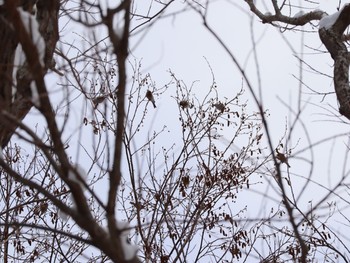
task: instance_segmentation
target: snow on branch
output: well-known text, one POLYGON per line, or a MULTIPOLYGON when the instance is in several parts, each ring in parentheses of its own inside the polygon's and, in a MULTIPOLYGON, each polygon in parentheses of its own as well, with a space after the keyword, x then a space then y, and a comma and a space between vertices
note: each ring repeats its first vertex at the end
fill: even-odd
MULTIPOLYGON (((39 55, 40 64, 44 67, 45 47, 45 42, 39 31, 39 25, 34 15, 31 14, 23 10, 22 7, 18 7, 17 9, 22 21, 25 28, 33 43, 36 47, 39 55)), ((25 65, 26 61, 26 57, 21 44, 19 42, 15 52, 14 61, 14 67, 12 75, 13 76, 13 80, 12 97, 14 97, 17 91, 17 74, 19 69, 25 65)), ((31 82, 30 86, 32 94, 32 101, 35 106, 40 107, 40 101, 38 92, 35 83, 31 82)))
POLYGON ((350 120, 350 97, 349 74, 349 62, 350 60, 349 53, 346 46, 343 42, 343 36, 345 29, 349 26, 350 22, 350 4, 347 4, 339 11, 332 15, 325 17, 320 21, 319 30, 319 35, 321 40, 330 54, 334 61, 334 82, 335 90, 339 104, 339 112, 343 115, 350 120))
POLYGON ((304 15, 306 13, 302 10, 298 12, 292 17, 297 18, 298 18, 304 15))
POLYGON ((31 38, 34 45, 35 43, 39 56, 39 60, 42 66, 44 66, 45 48, 45 42, 39 31, 39 25, 36 19, 36 17, 28 12, 24 11, 20 6, 17 10, 18 10, 20 16, 24 26, 27 32, 31 38))
POLYGON ((40 100, 39 93, 37 89, 37 87, 35 81, 32 81, 30 84, 31 93, 32 95, 31 100, 34 105, 38 108, 40 107, 40 100))
POLYGON ((121 244, 123 249, 124 255, 125 260, 128 261, 133 259, 136 255, 138 250, 138 246, 136 245, 131 245, 128 238, 130 226, 128 222, 122 221, 117 221, 117 227, 120 232, 120 236, 121 244))
POLYGON ((334 84, 337 97, 339 104, 339 112, 350 120, 350 98, 349 75, 349 65, 350 57, 346 46, 343 41, 348 38, 343 33, 350 24, 350 4, 345 4, 341 10, 331 15, 328 14, 320 10, 315 10, 304 14, 299 12, 293 17, 283 15, 282 10, 283 4, 280 8, 277 4, 277 1, 272 1, 274 7, 274 13, 267 13, 263 14, 256 6, 254 0, 244 0, 249 6, 251 11, 262 20, 262 23, 267 23, 274 24, 274 22, 281 22, 288 25, 297 26, 305 25, 313 20, 320 20, 319 25, 319 35, 321 40, 329 52, 334 61, 334 84))
POLYGON ((123 37, 124 31, 125 22, 124 19, 125 14, 125 10, 121 10, 120 12, 115 13, 113 20, 113 25, 114 31, 116 35, 120 40, 123 37))
POLYGON ((339 16, 341 12, 342 11, 339 11, 331 15, 325 16, 320 20, 319 25, 319 29, 323 28, 328 29, 335 23, 339 16))
POLYGON ((314 20, 321 20, 324 16, 328 15, 326 13, 320 10, 314 10, 310 12, 305 13, 301 12, 298 12, 294 17, 283 15, 280 8, 276 6, 275 5, 274 12, 275 13, 267 12, 263 13, 262 11, 257 8, 253 0, 245 0, 245 1, 249 6, 251 11, 256 15, 262 20, 262 23, 268 23, 272 24, 275 22, 281 22, 289 25, 300 26, 307 24, 314 20))
POLYGON ((77 164, 75 167, 75 170, 70 170, 68 173, 68 179, 71 181, 76 183, 83 189, 85 188, 85 184, 88 177, 87 173, 85 171, 81 166, 77 164))
MULTIPOLYGON (((85 187, 88 176, 88 175, 83 167, 82 167, 78 164, 77 164, 73 166, 73 169, 70 169, 68 173, 68 180, 77 184, 78 184, 81 189, 86 190, 86 187, 85 187)), ((69 220, 68 219, 68 214, 60 210, 58 210, 58 214, 61 219, 65 221, 69 220)), ((70 196, 70 200, 72 204, 72 206, 70 207, 72 210, 76 210, 78 205, 73 197, 74 196, 70 196)))

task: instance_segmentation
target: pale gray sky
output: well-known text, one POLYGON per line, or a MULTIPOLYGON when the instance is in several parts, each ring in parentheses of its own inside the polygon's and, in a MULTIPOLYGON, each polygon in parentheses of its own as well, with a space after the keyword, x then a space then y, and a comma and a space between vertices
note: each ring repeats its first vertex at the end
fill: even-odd
MULTIPOLYGON (((169 69, 189 86, 196 80, 194 92, 200 97, 212 83, 212 77, 207 60, 212 68, 218 86, 219 98, 231 97, 241 89, 242 79, 236 68, 225 51, 203 26, 201 18, 192 10, 174 17, 170 17, 159 20, 138 42, 139 34, 131 42, 131 47, 137 46, 131 50, 130 61, 141 60, 144 74, 150 73, 159 88, 170 81, 169 69)), ((280 102, 279 98, 296 110, 299 87, 297 79, 300 65, 297 57, 300 57, 302 32, 292 31, 281 33, 270 25, 261 23, 258 18, 253 18, 253 28, 258 58, 264 107, 269 110, 269 126, 275 147, 293 118, 288 108, 280 102)), ((258 90, 256 66, 252 52, 251 18, 247 4, 243 1, 217 1, 209 6, 208 18, 209 24, 224 41, 243 67, 247 60, 246 72, 255 90, 258 90)), ((329 136, 348 131, 348 125, 330 121, 334 118, 322 115, 328 112, 318 106, 330 109, 330 105, 337 110, 336 94, 328 95, 323 102, 322 97, 312 95, 303 87, 302 106, 308 105, 301 116, 313 142, 329 136)), ((159 131, 165 124, 172 132, 170 137, 162 137, 158 147, 163 145, 171 146, 180 130, 176 103, 172 96, 176 90, 169 90, 161 96, 156 96, 156 110, 148 104, 149 118, 144 124, 149 127, 149 135, 154 129, 159 131)), ((333 186, 343 174, 343 161, 348 141, 344 137, 335 143, 331 166, 328 162, 331 149, 330 143, 315 149, 315 168, 312 179, 326 186, 333 186)), ((317 33, 317 22, 312 32, 304 34, 305 43, 303 59, 313 67, 327 74, 332 74, 332 60, 328 54, 321 54, 313 49, 323 49, 317 33)), ((309 164, 300 158, 309 157, 306 153, 290 160, 290 176, 297 194, 305 183, 299 176, 308 176, 309 164)), ((322 92, 333 91, 332 79, 315 74, 304 65, 303 82, 314 90, 322 92)), ((243 191, 236 205, 242 209, 246 204, 256 208, 258 202, 268 208, 267 199, 250 191, 243 191)), ((311 184, 303 195, 301 207, 310 208, 310 201, 316 202, 322 195, 322 189, 311 184)), ((306 135, 298 124, 288 147, 295 147, 293 154, 307 145, 306 135)), ((76 135, 73 141, 79 136, 78 129, 82 111, 78 108, 73 114, 73 119, 67 131, 66 136, 73 131, 76 135)), ((316 7, 329 13, 335 12, 339 1, 322 1, 321 5, 316 7)), ((72 145, 68 150, 77 162, 90 163, 83 152, 75 159, 77 149, 79 145, 72 145)), ((246 91, 245 96, 250 111, 258 111, 243 81, 246 91)), ((78 38, 74 31, 67 29, 63 34, 68 42, 78 38)), ((263 192, 267 189, 269 195, 277 197, 275 192, 269 188, 264 186, 256 191, 263 192)), ((91 144, 91 136, 88 129, 81 137, 91 144)), ((140 145, 145 142, 146 133, 136 139, 136 144, 140 145)), ((172 12, 184 5, 177 4, 166 12, 172 12)), ((230 140, 230 133, 224 133, 225 138, 230 140)), ((249 211, 251 217, 255 215, 255 209, 249 211)), ((265 2, 257 0, 260 7, 265 2)), ((89 149, 91 145, 83 145, 89 149)), ((148 1, 143 3, 148 7, 148 1)), ((261 214, 267 214, 268 209, 261 214)), ((271 206, 276 205, 272 201, 271 206)))

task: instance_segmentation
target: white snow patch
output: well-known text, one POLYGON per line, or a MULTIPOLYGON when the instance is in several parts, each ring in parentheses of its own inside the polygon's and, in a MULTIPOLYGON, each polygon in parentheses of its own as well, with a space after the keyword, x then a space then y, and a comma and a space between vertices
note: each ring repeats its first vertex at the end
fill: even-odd
POLYGON ((212 127, 214 128, 210 129, 210 137, 213 139, 218 139, 223 136, 221 135, 220 135, 217 128, 216 127, 212 127))
MULTIPOLYGON (((83 190, 85 187, 84 181, 86 183, 88 176, 84 169, 78 164, 76 164, 73 169, 76 169, 74 170, 70 170, 68 173, 68 180, 69 180, 78 184, 83 190)), ((71 209, 75 210, 77 209, 77 205, 72 195, 70 195, 69 199, 72 204, 70 207, 71 209)), ((64 212, 60 210, 58 212, 62 220, 67 221, 67 220, 69 216, 64 212)))
POLYGON ((267 12, 263 15, 266 16, 271 16, 273 14, 271 12, 267 12))
POLYGON ((35 81, 32 81, 30 85, 32 97, 31 98, 32 103, 37 107, 39 108, 40 106, 40 99, 39 95, 35 81))
POLYGON ((100 0, 99 3, 99 7, 102 12, 102 15, 105 16, 107 15, 107 9, 114 9, 118 7, 121 3, 121 1, 120 0, 115 1, 115 0, 114 1, 106 0, 100 0))
POLYGON ((58 213, 58 215, 62 220, 66 222, 67 221, 68 221, 69 216, 67 215, 69 214, 67 214, 61 210, 59 208, 58 213))
POLYGON ((84 188, 84 183, 82 183, 87 181, 88 176, 84 169, 78 164, 76 165, 75 166, 75 171, 71 170, 68 173, 68 178, 69 180, 79 184, 81 188, 84 188))
POLYGON ((17 91, 17 74, 18 68, 23 66, 26 60, 25 55, 22 48, 21 44, 18 44, 18 45, 15 51, 14 62, 14 66, 12 76, 12 102, 14 99, 14 97, 17 91))
POLYGON ((294 18, 297 18, 302 16, 306 13, 302 10, 300 11, 294 15, 294 18))
MULTIPOLYGON (((21 7, 17 8, 25 28, 29 35, 30 35, 33 42, 36 46, 39 56, 39 60, 42 66, 44 66, 45 47, 45 43, 39 31, 39 25, 35 17, 29 13, 24 11, 21 7)), ((26 61, 26 57, 21 44, 19 43, 16 49, 14 59, 14 67, 12 75, 13 84, 12 89, 12 100, 17 92, 17 75, 18 69, 24 65, 26 61)), ((32 85, 31 83, 32 94, 34 94, 32 85)), ((34 99, 34 97, 31 98, 34 99)))
POLYGON ((125 14, 125 10, 122 10, 114 15, 113 22, 113 28, 116 35, 120 38, 122 38, 124 32, 125 22, 124 18, 125 14))
POLYGON ((20 67, 18 66, 23 66, 26 60, 25 55, 23 51, 22 46, 21 44, 18 44, 17 49, 16 47, 14 62, 15 66, 20 67))
MULTIPOLYGON (((72 170, 69 170, 68 175, 68 180, 69 180, 76 183, 83 189, 85 188, 85 186, 84 182, 86 182, 88 177, 88 175, 82 167, 78 164, 76 164, 72 170)), ((61 210, 58 210, 58 214, 60 218, 64 221, 67 221, 69 217, 70 216, 61 210)), ((69 200, 72 204, 70 207, 71 209, 76 210, 77 210, 77 204, 74 199, 72 195, 70 195, 69 200)))
POLYGON ((327 30, 332 27, 338 18, 341 12, 342 11, 339 11, 331 15, 325 16, 320 20, 319 25, 319 29, 325 28, 327 30))
POLYGON ((44 66, 45 48, 45 42, 41 35, 39 31, 39 25, 35 17, 28 12, 24 11, 21 7, 17 8, 24 26, 28 34, 30 35, 33 42, 36 46, 39 56, 39 60, 42 66, 44 66))
POLYGON ((122 221, 117 221, 117 227, 119 231, 122 231, 120 235, 121 243, 122 241, 122 246, 126 262, 127 261, 133 259, 136 255, 138 250, 138 246, 136 245, 132 245, 130 244, 128 239, 129 231, 130 226, 128 222, 122 221))
MULTIPOLYGON (((58 215, 63 221, 67 221, 69 217, 69 215, 63 211, 59 209, 58 211, 58 215)), ((71 209, 75 211, 77 210, 77 206, 75 201, 73 197, 71 196, 70 195, 69 199, 72 204, 70 206, 67 204, 70 208, 71 209)))

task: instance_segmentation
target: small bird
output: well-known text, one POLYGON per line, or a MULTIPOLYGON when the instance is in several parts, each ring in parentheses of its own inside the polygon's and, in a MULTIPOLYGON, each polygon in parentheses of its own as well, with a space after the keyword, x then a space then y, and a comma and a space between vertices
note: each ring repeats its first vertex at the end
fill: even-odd
POLYGON ((100 95, 102 96, 98 96, 94 98, 93 98, 92 102, 94 103, 94 108, 96 109, 98 105, 99 104, 101 103, 106 99, 107 95, 100 95))
POLYGON ((190 103, 186 100, 181 100, 179 103, 179 105, 183 108, 181 109, 189 108, 190 107, 190 103))
POLYGON ((146 98, 151 102, 152 102, 152 103, 155 109, 156 107, 156 106, 153 94, 152 93, 150 90, 147 90, 146 94, 146 98))
POLYGON ((220 113, 223 113, 225 109, 225 105, 221 102, 219 102, 212 105, 218 110, 222 112, 220 113))
POLYGON ((276 158, 282 162, 280 163, 285 163, 288 167, 289 168, 291 167, 288 162, 288 160, 286 156, 284 156, 286 155, 277 151, 279 150, 276 150, 276 158))

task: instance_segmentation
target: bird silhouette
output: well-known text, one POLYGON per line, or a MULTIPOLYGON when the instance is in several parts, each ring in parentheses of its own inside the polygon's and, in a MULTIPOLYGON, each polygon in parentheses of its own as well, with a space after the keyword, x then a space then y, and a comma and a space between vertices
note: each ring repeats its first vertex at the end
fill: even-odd
POLYGON ((190 103, 186 100, 181 100, 179 103, 179 105, 183 108, 181 109, 189 108, 190 107, 190 103))
POLYGON ((155 109, 156 107, 156 106, 153 94, 150 90, 147 90, 146 94, 146 98, 151 102, 152 102, 152 103, 155 109))
POLYGON ((225 109, 225 105, 221 102, 219 102, 212 105, 218 110, 222 112, 220 113, 223 113, 225 109))
POLYGON ((102 96, 98 96, 94 98, 92 99, 94 100, 92 100, 94 104, 94 108, 96 109, 98 105, 99 104, 101 103, 106 99, 107 95, 100 95, 102 96))
POLYGON ((285 163, 289 168, 291 167, 288 162, 288 158, 284 155, 286 154, 280 153, 276 148, 276 158, 282 162, 280 163, 285 163))

